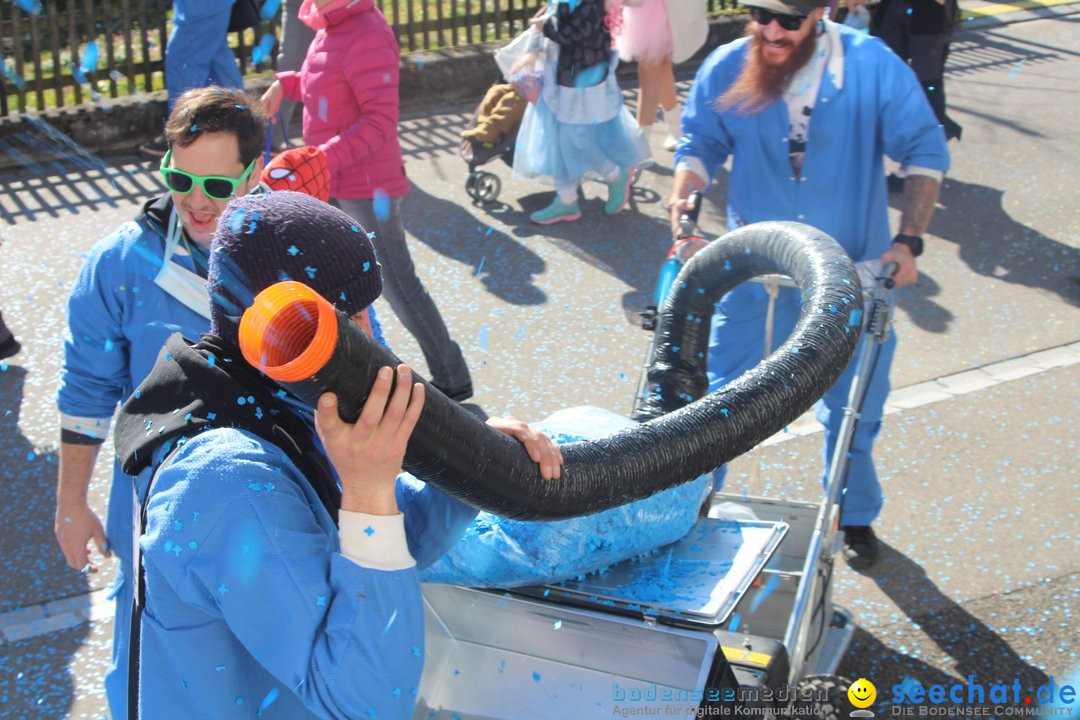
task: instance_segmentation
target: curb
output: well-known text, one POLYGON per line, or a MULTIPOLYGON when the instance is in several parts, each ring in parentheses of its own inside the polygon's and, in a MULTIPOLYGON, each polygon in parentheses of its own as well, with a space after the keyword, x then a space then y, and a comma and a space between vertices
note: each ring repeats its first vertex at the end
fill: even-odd
MULTIPOLYGON (((132 152, 141 144, 158 136, 166 118, 166 92, 158 91, 49 110, 42 113, 13 114, 0 119, 0 171, 30 166, 32 172, 38 164, 73 159, 79 164, 100 165, 95 156, 132 152), (61 134, 72 142, 62 140, 61 134)), ((494 52, 509 40, 503 39, 479 45, 437 51, 412 53, 402 57, 400 77, 401 119, 431 116, 446 108, 479 102, 488 88, 501 77, 493 58, 494 52)), ((702 49, 678 69, 696 68, 714 48, 742 35, 747 15, 725 15, 711 20, 708 39, 702 49)), ((246 90, 260 95, 269 84, 269 78, 247 79, 246 90)), ((634 64, 620 64, 617 75, 624 83, 636 81, 634 64)))

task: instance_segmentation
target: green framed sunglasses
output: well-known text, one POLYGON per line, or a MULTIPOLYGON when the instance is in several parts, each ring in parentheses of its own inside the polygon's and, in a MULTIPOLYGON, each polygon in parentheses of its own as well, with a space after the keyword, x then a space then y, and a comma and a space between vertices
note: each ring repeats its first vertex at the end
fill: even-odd
POLYGON ((239 178, 235 178, 216 176, 202 176, 186 172, 169 166, 171 159, 171 148, 162 159, 160 169, 165 181, 166 186, 172 191, 181 194, 189 194, 194 188, 196 183, 201 184, 203 192, 210 198, 218 200, 228 200, 234 196, 237 186, 246 180, 253 170, 257 158, 252 160, 239 178))

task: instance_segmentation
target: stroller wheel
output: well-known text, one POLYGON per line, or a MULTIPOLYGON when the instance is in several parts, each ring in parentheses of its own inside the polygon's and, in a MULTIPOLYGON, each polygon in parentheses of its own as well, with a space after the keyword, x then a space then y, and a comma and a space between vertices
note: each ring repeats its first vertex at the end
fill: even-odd
POLYGON ((477 172, 474 187, 475 193, 472 197, 484 202, 491 202, 497 199, 501 191, 501 182, 498 176, 492 173, 484 172, 477 172))
POLYGON ((634 167, 631 173, 630 182, 631 186, 636 185, 642 174, 642 169, 639 167, 634 167))
POLYGON ((466 176, 465 188, 468 195, 474 200, 479 200, 478 191, 479 173, 475 172, 471 172, 466 176))

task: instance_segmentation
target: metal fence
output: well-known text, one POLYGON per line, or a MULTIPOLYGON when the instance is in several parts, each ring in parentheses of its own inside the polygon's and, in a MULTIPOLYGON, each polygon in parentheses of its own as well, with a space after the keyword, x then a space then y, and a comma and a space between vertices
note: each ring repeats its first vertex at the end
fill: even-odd
MULTIPOLYGON (((36 111, 163 89, 164 51, 169 34, 170 0, 0 0, 0 51, 3 57, 3 75, 0 81, 0 116, 13 111, 36 111)), ((375 0, 395 31, 403 53, 407 53, 507 39, 522 31, 533 14, 547 0, 375 0)), ((274 18, 252 29, 229 36, 243 74, 272 69, 276 64, 280 9, 274 18)), ((733 6, 735 0, 677 0, 681 2, 707 2, 710 12, 720 12, 733 6)))

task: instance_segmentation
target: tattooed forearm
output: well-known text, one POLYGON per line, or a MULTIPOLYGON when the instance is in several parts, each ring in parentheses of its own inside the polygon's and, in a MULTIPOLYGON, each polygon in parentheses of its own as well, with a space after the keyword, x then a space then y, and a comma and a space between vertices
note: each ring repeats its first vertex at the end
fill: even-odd
POLYGON ((905 179, 903 197, 903 207, 900 225, 900 234, 920 236, 926 232, 938 197, 941 185, 940 181, 924 175, 908 175, 905 179))

